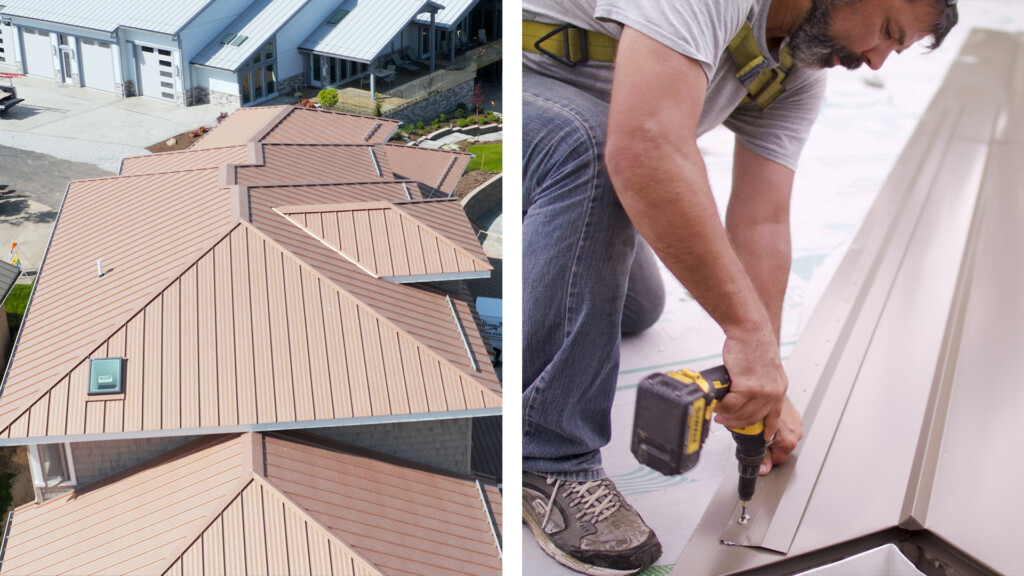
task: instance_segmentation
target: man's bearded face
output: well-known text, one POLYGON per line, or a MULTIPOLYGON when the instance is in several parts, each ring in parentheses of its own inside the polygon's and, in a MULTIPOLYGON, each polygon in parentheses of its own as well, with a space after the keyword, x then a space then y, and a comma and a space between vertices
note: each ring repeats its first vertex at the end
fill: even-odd
POLYGON ((859 67, 865 61, 860 55, 848 49, 832 38, 829 31, 832 20, 832 9, 840 4, 849 3, 848 0, 812 0, 812 6, 805 20, 790 39, 789 44, 795 64, 801 67, 817 69, 841 65, 851 70, 859 67))

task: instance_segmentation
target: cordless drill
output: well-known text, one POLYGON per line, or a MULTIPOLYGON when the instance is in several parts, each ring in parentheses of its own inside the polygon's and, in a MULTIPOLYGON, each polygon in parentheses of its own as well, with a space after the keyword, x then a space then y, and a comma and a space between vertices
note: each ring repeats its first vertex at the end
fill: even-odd
MULTIPOLYGON (((697 464, 702 446, 707 437, 713 410, 730 389, 730 379, 725 366, 719 366, 699 373, 685 369, 675 372, 650 374, 638 386, 631 451, 639 462, 666 475, 678 475, 690 470, 697 464)), ((767 443, 764 438, 764 420, 742 429, 729 428, 737 445, 735 454, 739 464, 738 494, 742 507, 739 523, 744 524, 748 520, 747 505, 754 495, 758 470, 767 453, 767 443)))

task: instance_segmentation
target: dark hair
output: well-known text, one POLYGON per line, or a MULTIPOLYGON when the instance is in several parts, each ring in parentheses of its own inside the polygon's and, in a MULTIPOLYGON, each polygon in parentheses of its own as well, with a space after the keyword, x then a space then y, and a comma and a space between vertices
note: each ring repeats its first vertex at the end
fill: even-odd
POLYGON ((931 30, 932 41, 927 47, 930 51, 939 47, 952 28, 958 23, 958 11, 955 3, 950 4, 945 0, 930 0, 940 5, 940 9, 938 15, 933 23, 931 30))

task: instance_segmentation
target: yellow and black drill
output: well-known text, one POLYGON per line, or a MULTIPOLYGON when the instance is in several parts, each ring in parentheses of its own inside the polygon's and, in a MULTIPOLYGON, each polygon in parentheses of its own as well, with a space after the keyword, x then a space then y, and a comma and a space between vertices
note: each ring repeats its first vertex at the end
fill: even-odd
MULTIPOLYGON (((666 475, 677 475, 687 472, 697 464, 702 446, 707 437, 713 410, 730 389, 730 379, 725 366, 719 366, 699 373, 685 369, 675 372, 650 374, 638 386, 631 451, 639 462, 666 475)), ((767 453, 768 444, 764 438, 764 420, 742 429, 729 428, 737 445, 735 454, 739 464, 738 494, 742 507, 739 523, 746 523, 748 516, 745 510, 755 491, 758 470, 767 453)))

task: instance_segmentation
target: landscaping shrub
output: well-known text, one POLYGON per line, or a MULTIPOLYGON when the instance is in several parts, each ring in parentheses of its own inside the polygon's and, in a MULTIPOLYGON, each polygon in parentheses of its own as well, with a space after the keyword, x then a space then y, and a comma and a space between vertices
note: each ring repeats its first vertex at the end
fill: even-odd
POLYGON ((318 100, 321 105, 326 108, 331 109, 338 103, 338 93, 336 89, 332 88, 322 89, 318 94, 318 100))

